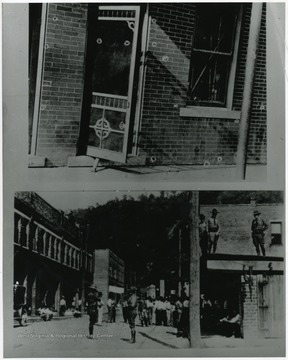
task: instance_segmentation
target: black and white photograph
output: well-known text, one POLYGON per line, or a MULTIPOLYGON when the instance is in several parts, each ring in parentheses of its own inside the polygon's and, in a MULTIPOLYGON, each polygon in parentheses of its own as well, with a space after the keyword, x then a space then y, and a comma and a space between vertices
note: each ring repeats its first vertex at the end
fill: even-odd
MULTIPOLYGON (((38 180, 43 176, 54 179, 76 177, 103 180, 115 177, 120 181, 137 179, 183 181, 216 181, 234 180, 267 181, 267 98, 267 73, 266 40, 267 26, 266 3, 159 3, 64 3, 29 3, 29 125, 28 144, 30 175, 38 180)), ((285 117, 284 106, 273 108, 273 120, 285 117)), ((274 64, 273 71, 277 72, 279 68, 274 64)), ((273 12, 268 14, 274 20, 273 12)))
POLYGON ((286 320, 285 171, 285 98, 287 81, 286 2, 239 2, 149 1, 49 2, 2 3, 2 129, 3 213, 2 270, 2 285, 3 358, 10 358, 181 358, 218 358, 285 357, 286 320))
POLYGON ((14 260, 13 303, 14 309, 13 348, 6 351, 13 357, 94 357, 99 353, 138 350, 137 356, 141 356, 141 351, 149 350, 155 357, 161 351, 169 351, 170 356, 178 356, 178 350, 186 350, 186 356, 199 355, 194 348, 200 348, 202 356, 213 353, 222 356, 283 356, 285 343, 284 318, 284 257, 283 218, 284 214, 283 193, 278 191, 181 191, 119 192, 15 192, 14 223, 14 260))

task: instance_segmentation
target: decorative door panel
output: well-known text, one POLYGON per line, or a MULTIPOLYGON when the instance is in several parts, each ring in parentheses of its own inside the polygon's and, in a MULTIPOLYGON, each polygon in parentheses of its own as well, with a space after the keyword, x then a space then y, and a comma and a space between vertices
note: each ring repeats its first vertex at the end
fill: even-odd
POLYGON ((125 162, 127 155, 128 138, 130 121, 130 106, 132 99, 137 38, 139 23, 139 7, 125 6, 100 6, 99 9, 95 47, 96 54, 94 64, 92 83, 92 102, 90 111, 89 132, 89 137, 87 147, 87 155, 114 161, 125 162))

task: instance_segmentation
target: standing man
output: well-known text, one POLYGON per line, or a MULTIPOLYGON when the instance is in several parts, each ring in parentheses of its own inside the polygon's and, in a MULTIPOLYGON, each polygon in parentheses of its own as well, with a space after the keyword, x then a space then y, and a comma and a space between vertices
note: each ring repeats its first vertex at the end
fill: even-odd
POLYGON ((64 296, 61 296, 61 299, 59 305, 60 305, 60 309, 59 314, 60 316, 64 316, 65 315, 66 307, 66 301, 64 296))
POLYGON ((88 307, 87 312, 89 316, 89 334, 88 338, 93 339, 93 328, 97 321, 98 311, 98 303, 97 288, 95 285, 91 285, 90 287, 90 291, 88 295, 87 300, 88 307))
POLYGON ((199 226, 199 238, 200 246, 202 253, 203 257, 204 256, 207 254, 208 244, 208 239, 207 224, 205 220, 205 216, 202 214, 200 214, 199 219, 200 219, 199 226))
POLYGON ((102 298, 102 292, 99 292, 97 298, 98 299, 97 303, 98 319, 97 325, 101 326, 102 325, 103 315, 103 308, 104 304, 102 298))
POLYGON ((135 343, 137 341, 136 340, 135 319, 137 315, 137 300, 136 291, 137 291, 136 287, 134 287, 132 286, 129 291, 128 298, 128 320, 131 331, 131 343, 135 343))
POLYGON ((261 247, 262 255, 265 256, 266 255, 265 248, 265 241, 264 236, 265 238, 265 232, 268 228, 269 227, 267 223, 261 218, 259 216, 261 213, 259 211, 255 210, 253 214, 254 218, 252 222, 251 231, 252 235, 253 243, 256 249, 257 255, 260 256, 260 249, 261 247))
POLYGON ((218 211, 214 208, 212 211, 212 215, 211 218, 208 219, 208 253, 212 253, 211 252, 213 246, 213 253, 215 253, 217 248, 217 244, 219 237, 220 231, 220 227, 219 222, 217 218, 218 211))

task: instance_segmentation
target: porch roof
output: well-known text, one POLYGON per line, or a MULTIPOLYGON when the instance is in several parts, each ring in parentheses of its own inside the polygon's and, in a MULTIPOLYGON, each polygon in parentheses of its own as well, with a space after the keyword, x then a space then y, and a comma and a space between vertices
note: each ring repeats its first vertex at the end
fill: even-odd
POLYGON ((253 266, 253 274, 283 274, 285 265, 283 257, 279 257, 247 255, 241 255, 219 254, 208 254, 206 259, 207 263, 207 270, 209 271, 230 272, 243 273, 243 266, 245 266, 248 272, 249 266, 253 266))

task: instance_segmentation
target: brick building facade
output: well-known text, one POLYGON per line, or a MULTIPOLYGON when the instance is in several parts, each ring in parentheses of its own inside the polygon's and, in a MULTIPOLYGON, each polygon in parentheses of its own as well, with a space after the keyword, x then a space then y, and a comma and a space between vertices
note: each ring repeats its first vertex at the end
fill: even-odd
POLYGON ((30 315, 35 315, 37 309, 46 306, 58 312, 59 310, 59 304, 61 296, 65 297, 68 309, 72 307, 72 303, 76 298, 80 299, 81 295, 83 265, 85 262, 85 287, 93 281, 93 262, 92 255, 88 253, 84 255, 79 235, 79 230, 74 223, 69 221, 62 213, 54 208, 35 193, 31 192, 19 192, 15 194, 14 231, 14 283, 18 283, 26 287, 26 300, 30 315))
MULTIPOLYGON (((30 166, 91 166, 95 158, 116 163, 137 164, 176 164, 207 165, 235 164, 246 67, 252 4, 219 5, 188 3, 166 3, 101 5, 97 4, 74 3, 58 4, 31 5, 40 9, 30 15, 30 166)), ((248 162, 266 164, 266 7, 264 3, 257 53, 252 101, 248 150, 248 162)))
POLYGON ((123 261, 110 250, 108 249, 98 249, 94 251, 94 261, 95 265, 94 274, 94 283, 96 284, 98 291, 102 292, 103 296, 102 297, 106 310, 106 306, 109 294, 113 294, 113 295, 118 302, 122 293, 123 295, 125 286, 124 281, 125 266, 123 261))
POLYGON ((218 217, 220 225, 220 236, 216 253, 207 255, 206 260, 202 259, 201 282, 201 291, 209 296, 213 301, 217 300, 221 303, 226 305, 228 309, 234 308, 240 313, 242 320, 242 333, 245 339, 258 338, 283 338, 285 324, 283 316, 285 306, 284 297, 284 259, 283 255, 284 245, 283 220, 284 204, 252 204, 234 205, 201 206, 200 210, 208 219, 214 206, 219 212, 218 217), (269 225, 265 238, 266 256, 257 256, 251 237, 251 224, 253 217, 253 212, 256 208, 269 225))

